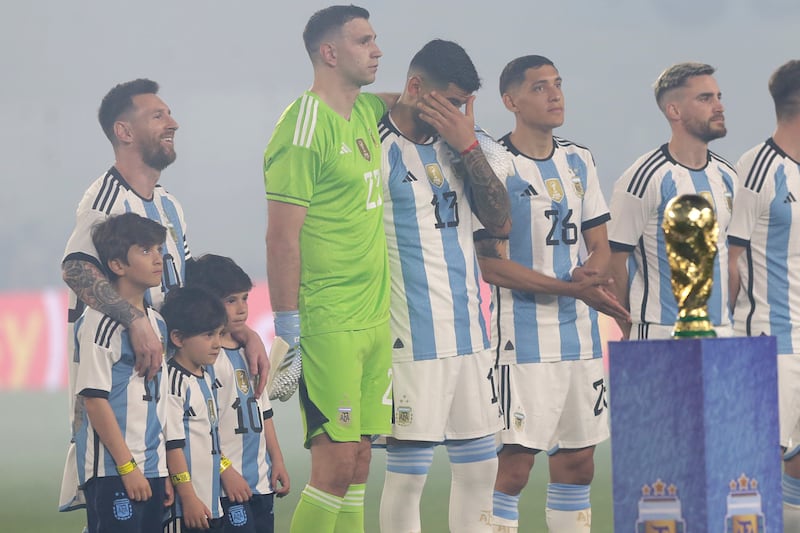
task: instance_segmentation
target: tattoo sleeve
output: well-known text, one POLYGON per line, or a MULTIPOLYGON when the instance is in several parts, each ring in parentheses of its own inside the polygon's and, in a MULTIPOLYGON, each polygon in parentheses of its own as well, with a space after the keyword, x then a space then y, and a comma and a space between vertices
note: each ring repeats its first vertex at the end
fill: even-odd
POLYGON ((510 201, 506 190, 501 181, 495 174, 479 146, 462 156, 459 166, 463 165, 460 174, 466 177, 473 191, 472 199, 473 203, 473 208, 477 217, 491 234, 502 237, 507 236, 507 230, 504 230, 510 218, 510 201))
POLYGON ((86 305, 120 322, 127 327, 136 319, 143 316, 142 312, 129 304, 126 300, 122 299, 104 274, 94 265, 88 261, 76 260, 68 260, 63 263, 63 279, 67 284, 86 305))
POLYGON ((504 259, 502 252, 501 254, 502 242, 500 239, 490 238, 486 238, 475 241, 475 248, 476 254, 480 257, 494 259, 504 259))

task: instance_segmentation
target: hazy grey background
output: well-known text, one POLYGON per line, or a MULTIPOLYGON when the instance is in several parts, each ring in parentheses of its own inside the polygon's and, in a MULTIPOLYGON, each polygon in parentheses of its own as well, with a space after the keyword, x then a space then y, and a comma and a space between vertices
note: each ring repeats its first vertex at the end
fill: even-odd
MULTIPOLYGON (((300 35, 309 15, 329 2, 171 0, 123 2, 5 0, 0 7, 0 178, 3 192, 0 198, 0 291, 61 286, 59 262, 74 220, 74 210, 86 186, 111 165, 114 156, 95 119, 100 99, 116 83, 147 76, 161 83, 161 93, 180 125, 176 140, 178 160, 162 174, 162 184, 181 199, 187 214, 190 241, 194 255, 212 251, 233 256, 256 280, 265 278, 264 242, 266 205, 261 172, 261 155, 281 110, 311 84, 311 69, 300 35)), ((400 91, 410 56, 428 40, 437 37, 459 41, 471 55, 485 83, 475 104, 479 122, 496 136, 506 133, 514 123, 497 95, 497 78, 504 65, 514 57, 537 52, 554 60, 564 78, 568 118, 558 134, 589 146, 595 154, 607 198, 615 179, 641 153, 665 141, 669 129, 654 104, 650 86, 660 71, 671 63, 694 59, 716 65, 726 108, 729 136, 712 144, 715 151, 732 160, 771 133, 774 119, 766 84, 771 71, 788 59, 800 57, 800 1, 791 0, 594 0, 551 2, 521 1, 413 0, 401 2, 364 1, 384 53, 377 81, 369 90, 400 91)))

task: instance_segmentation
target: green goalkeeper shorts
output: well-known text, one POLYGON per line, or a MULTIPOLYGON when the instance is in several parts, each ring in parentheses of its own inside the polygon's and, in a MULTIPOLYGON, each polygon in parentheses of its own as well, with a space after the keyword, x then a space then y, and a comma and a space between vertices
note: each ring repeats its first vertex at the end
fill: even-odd
POLYGON ((359 442, 362 435, 391 434, 392 394, 391 367, 392 360, 389 322, 369 329, 321 334, 301 338, 302 363, 302 377, 300 383, 300 404, 306 438, 305 444, 308 448, 312 437, 325 433, 335 442, 359 442))

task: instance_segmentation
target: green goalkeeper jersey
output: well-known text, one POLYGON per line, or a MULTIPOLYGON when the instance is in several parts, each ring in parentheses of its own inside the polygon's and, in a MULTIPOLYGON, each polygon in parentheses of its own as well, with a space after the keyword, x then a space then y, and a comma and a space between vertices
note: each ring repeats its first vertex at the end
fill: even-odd
POLYGON ((267 199, 306 207, 307 213, 300 235, 301 268, 298 306, 301 316, 301 332, 303 336, 373 327, 389 319, 389 276, 386 241, 383 226, 383 210, 381 164, 382 158, 380 141, 377 135, 377 123, 386 109, 382 99, 370 94, 360 94, 356 100, 349 121, 334 111, 315 94, 308 91, 285 110, 274 131, 264 155, 264 174, 267 199))

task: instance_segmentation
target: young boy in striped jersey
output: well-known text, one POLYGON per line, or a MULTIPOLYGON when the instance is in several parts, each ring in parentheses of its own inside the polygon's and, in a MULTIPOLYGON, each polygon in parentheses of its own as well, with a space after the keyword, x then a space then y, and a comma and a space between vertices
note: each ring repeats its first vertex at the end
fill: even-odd
POLYGON ((165 526, 165 531, 223 531, 222 509, 220 502, 220 480, 225 477, 228 497, 237 502, 246 501, 251 495, 246 482, 230 467, 231 463, 222 455, 220 447, 218 410, 211 368, 220 353, 222 332, 226 323, 226 311, 219 300, 203 290, 183 288, 171 291, 161 311, 167 324, 170 347, 174 352, 168 362, 167 433, 167 463, 176 494, 172 516, 165 526))
POLYGON ((732 201, 737 179, 735 169, 726 161, 708 149, 710 141, 726 136, 722 94, 713 75, 715 69, 709 65, 697 63, 680 63, 667 68, 656 81, 654 91, 657 104, 669 123, 672 135, 669 142, 641 156, 616 182, 610 204, 611 216, 608 233, 612 253, 610 261, 616 297, 630 312, 633 324, 618 322, 625 337, 635 339, 659 339, 670 338, 678 313, 677 303, 672 292, 670 267, 666 258, 664 236, 661 226, 667 201, 684 194, 700 194, 714 207, 719 228, 718 251, 714 266, 713 285, 708 304, 709 314, 718 336, 730 336, 732 332, 728 304, 728 258, 727 231, 731 218, 732 201))
POLYGON ((226 492, 222 499, 225 530, 242 533, 272 533, 274 529, 273 500, 274 493, 281 497, 289 492, 289 480, 275 430, 271 405, 266 397, 256 398, 242 346, 233 336, 245 326, 248 315, 248 296, 253 285, 249 276, 230 258, 211 254, 207 254, 192 262, 187 270, 187 287, 202 288, 221 300, 227 312, 227 326, 222 337, 222 350, 213 367, 219 412, 219 429, 221 446, 234 469, 244 477, 252 493, 248 502, 234 502, 226 492))
MULTIPOLYGON (((166 413, 166 383, 163 368, 150 381, 137 373, 128 329, 116 320, 91 308, 87 308, 76 323, 74 360, 77 365, 74 431, 73 438, 77 452, 79 482, 85 493, 89 532, 152 532, 160 529, 164 506, 172 504, 173 492, 167 480, 165 437, 166 413)), ((92 229, 92 240, 113 287, 125 301, 145 315, 162 339, 166 337, 166 329, 162 318, 145 304, 145 293, 152 287, 160 285, 162 273, 162 248, 167 230, 156 222, 132 213, 109 217, 92 229)))
POLYGON ((779 395, 780 443, 785 452, 783 486, 784 516, 784 531, 800 531, 800 403, 797 399, 800 395, 800 323, 796 318, 800 304, 800 189, 800 60, 791 60, 777 69, 770 79, 769 86, 777 116, 777 127, 772 137, 745 153, 738 162, 737 169, 742 180, 734 201, 729 237, 730 298, 733 303, 734 331, 737 335, 773 335, 777 336, 779 395))
POLYGON ((548 531, 555 533, 589 532, 591 522, 590 489, 594 468, 594 446, 608 438, 604 372, 597 309, 626 320, 627 313, 606 290, 609 249, 605 227, 610 215, 602 196, 593 156, 587 148, 553 135, 553 130, 563 124, 565 107, 561 75, 551 60, 539 55, 528 55, 509 61, 500 76, 500 92, 505 107, 515 115, 515 128, 500 140, 513 158, 513 171, 504 178, 511 204, 512 230, 508 240, 478 238, 476 245, 484 278, 495 286, 493 302, 493 342, 496 355, 500 398, 505 417, 493 505, 493 524, 496 532, 516 532, 519 526, 518 504, 537 453, 545 450, 550 473, 545 513, 548 531))

